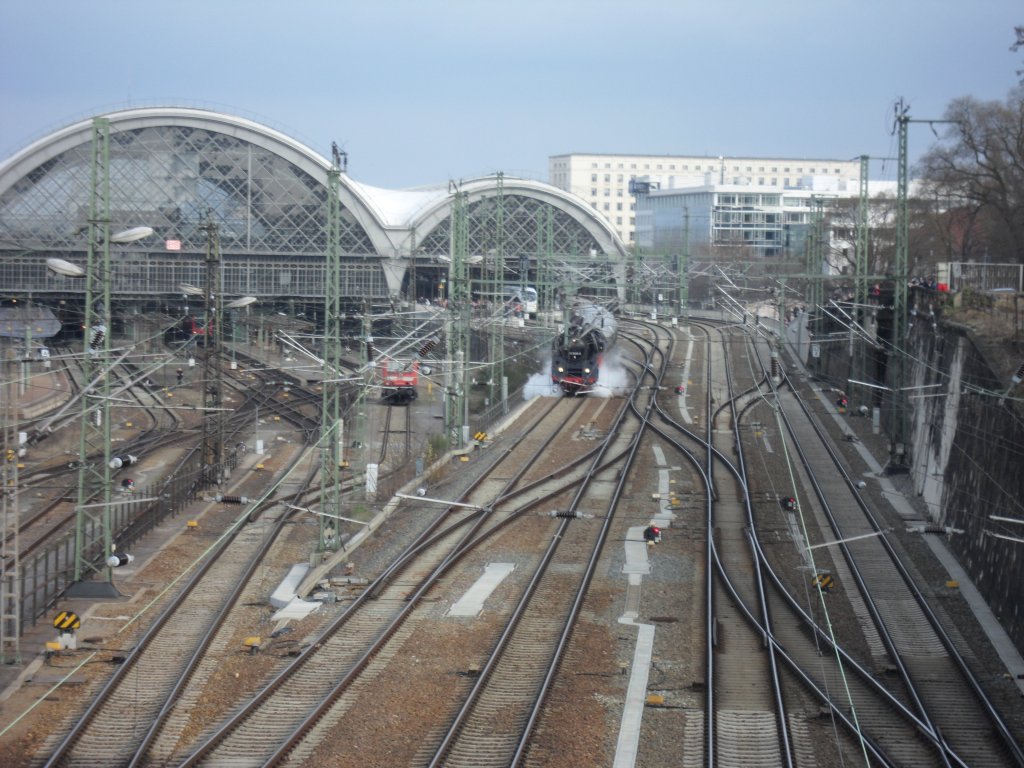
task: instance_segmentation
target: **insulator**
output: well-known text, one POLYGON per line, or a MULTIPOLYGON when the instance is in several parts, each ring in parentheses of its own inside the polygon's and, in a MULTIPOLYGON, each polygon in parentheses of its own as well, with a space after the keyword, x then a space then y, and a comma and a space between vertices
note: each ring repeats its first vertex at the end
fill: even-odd
POLYGON ((247 497, 230 495, 219 495, 215 497, 216 502, 228 504, 247 504, 248 501, 247 497))
POLYGON ((432 337, 425 341, 420 347, 417 354, 422 357, 428 354, 439 342, 436 337, 432 337))
POLYGON ((106 329, 104 325, 97 325, 91 329, 89 344, 90 351, 99 351, 102 347, 106 332, 106 329))
POLYGON ((574 519, 582 517, 579 512, 572 510, 553 510, 548 514, 552 517, 557 518, 570 518, 574 519))
POLYGON ((1019 384, 1024 378, 1024 363, 1023 361, 1011 379, 1014 384, 1019 384))
POLYGON ((129 455, 124 455, 120 456, 116 456, 111 458, 109 465, 111 469, 119 469, 125 466, 130 466, 135 464, 138 460, 137 456, 129 455))

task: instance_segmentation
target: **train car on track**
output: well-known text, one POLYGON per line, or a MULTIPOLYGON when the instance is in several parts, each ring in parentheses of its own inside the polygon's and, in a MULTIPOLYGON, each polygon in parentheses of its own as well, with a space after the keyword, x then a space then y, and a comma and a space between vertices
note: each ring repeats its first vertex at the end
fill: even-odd
POLYGON ((597 383, 605 354, 614 344, 617 333, 617 325, 614 315, 605 307, 592 303, 578 303, 572 307, 569 323, 560 334, 555 337, 552 349, 552 382, 568 395, 574 396, 589 393, 597 383))
POLYGON ((381 361, 379 364, 381 372, 381 390, 382 400, 388 404, 399 405, 408 404, 417 398, 418 394, 416 387, 418 383, 419 369, 419 361, 404 364, 393 361, 381 361))
POLYGON ((200 319, 192 315, 186 315, 182 320, 175 325, 167 329, 165 333, 165 342, 169 344, 175 343, 179 343, 196 339, 199 344, 205 343, 205 336, 206 330, 200 319))

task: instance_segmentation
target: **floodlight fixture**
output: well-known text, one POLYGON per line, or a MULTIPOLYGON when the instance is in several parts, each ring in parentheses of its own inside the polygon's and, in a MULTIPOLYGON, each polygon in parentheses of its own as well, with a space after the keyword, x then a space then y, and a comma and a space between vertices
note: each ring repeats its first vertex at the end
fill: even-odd
POLYGON ((86 273, 82 267, 60 258, 52 257, 46 259, 46 265, 50 270, 59 275, 70 277, 84 277, 86 273))
POLYGON ((116 233, 110 236, 109 242, 116 244, 125 244, 135 242, 150 236, 154 233, 154 228, 146 226, 137 226, 116 233))

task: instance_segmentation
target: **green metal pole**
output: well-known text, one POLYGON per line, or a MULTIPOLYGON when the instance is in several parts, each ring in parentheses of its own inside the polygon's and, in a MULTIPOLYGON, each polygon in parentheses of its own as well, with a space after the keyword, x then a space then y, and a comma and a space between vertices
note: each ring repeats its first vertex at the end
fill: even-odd
POLYGON ((110 417, 111 309, 109 162, 110 123, 106 118, 94 118, 92 127, 91 170, 84 316, 84 350, 82 366, 86 389, 83 393, 79 454, 79 466, 76 514, 74 583, 67 589, 70 597, 118 597, 119 593, 112 583, 112 571, 104 562, 114 551, 111 527, 111 440, 110 417), (92 575, 106 571, 106 582, 87 582, 92 575), (104 563, 101 567, 94 564, 97 560, 104 563))
POLYGON ((221 365, 223 322, 223 303, 221 279, 221 268, 218 226, 211 219, 200 228, 205 231, 207 240, 205 283, 205 352, 203 372, 203 402, 204 406, 203 423, 204 484, 208 485, 218 485, 224 478, 224 424, 222 406, 222 389, 223 379, 221 365))
POLYGON ((688 273, 690 220, 688 207, 684 207, 684 217, 683 240, 678 267, 678 291, 679 313, 685 324, 689 319, 688 306, 688 273))
POLYGON ((342 345, 340 242, 340 154, 336 146, 332 145, 332 164, 328 171, 328 200, 326 220, 326 261, 325 276, 324 345, 322 371, 322 382, 320 468, 321 488, 319 526, 317 551, 323 553, 337 550, 342 543, 339 531, 342 513, 341 491, 343 466, 345 461, 343 416, 341 407, 342 345))
POLYGON ((888 377, 892 388, 891 465, 894 470, 901 471, 909 465, 909 447, 906 443, 907 437, 907 419, 904 389, 906 385, 905 356, 904 350, 906 327, 905 315, 907 306, 908 246, 909 235, 907 201, 908 191, 908 125, 910 121, 906 109, 901 103, 897 114, 898 134, 897 222, 896 235, 896 251, 893 272, 894 289, 893 300, 892 332, 889 363, 891 370, 888 377))
MULTIPOLYGON (((869 195, 868 191, 869 159, 868 155, 861 155, 860 161, 859 197, 855 253, 855 308, 852 316, 859 321, 862 327, 866 327, 869 265, 868 245, 869 241, 869 195)), ((853 378, 858 381, 866 381, 867 369, 867 351, 865 341, 854 338, 853 378)))
MULTIPOLYGON (((488 379, 487 384, 489 405, 496 401, 496 393, 501 393, 501 383, 504 377, 504 344, 505 318, 503 312, 490 326, 488 337, 489 341, 488 379)), ((504 242, 504 216, 503 173, 499 172, 496 179, 496 209, 495 230, 496 234, 495 251, 496 268, 494 278, 494 294, 497 299, 496 303, 503 302, 504 290, 503 278, 505 261, 504 242)), ((526 286, 526 276, 521 274, 521 284, 526 286)))
POLYGON ((464 428, 468 419, 466 411, 467 403, 468 357, 469 319, 468 290, 465 261, 468 248, 468 218, 466 194, 456 187, 453 205, 451 236, 451 256, 449 272, 447 305, 451 328, 447 336, 447 385, 445 417, 445 426, 448 431, 450 447, 459 448, 465 445, 464 428))

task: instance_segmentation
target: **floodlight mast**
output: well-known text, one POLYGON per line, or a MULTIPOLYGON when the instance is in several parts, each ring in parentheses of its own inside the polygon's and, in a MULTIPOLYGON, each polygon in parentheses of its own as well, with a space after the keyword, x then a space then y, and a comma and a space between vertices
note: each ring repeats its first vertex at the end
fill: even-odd
MULTIPOLYGON (((136 227, 111 235, 109 152, 110 124, 108 119, 100 117, 93 119, 91 150, 91 184, 89 206, 87 263, 82 275, 85 279, 83 381, 96 383, 82 394, 82 410, 79 452, 79 468, 75 532, 74 579, 67 591, 68 597, 120 597, 112 581, 112 571, 105 563, 114 551, 111 521, 111 427, 110 423, 111 315, 111 297, 112 283, 110 249, 111 243, 124 244, 137 241, 154 234, 150 227, 136 227), (106 568, 106 581, 90 580, 93 575, 101 573, 106 568)), ((61 274, 77 276, 62 260, 49 260, 48 266, 61 274)))

